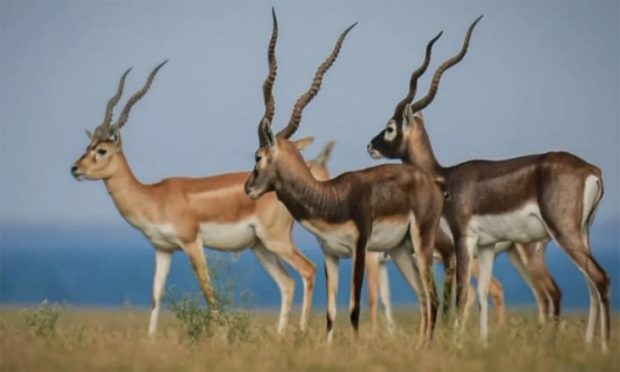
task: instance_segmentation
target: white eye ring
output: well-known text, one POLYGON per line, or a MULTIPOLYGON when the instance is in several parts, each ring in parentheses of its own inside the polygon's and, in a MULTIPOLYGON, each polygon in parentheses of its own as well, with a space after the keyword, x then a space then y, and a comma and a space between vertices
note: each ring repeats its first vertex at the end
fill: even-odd
POLYGON ((394 140, 397 134, 396 127, 396 126, 392 121, 386 128, 384 132, 384 138, 386 141, 390 141, 394 140))

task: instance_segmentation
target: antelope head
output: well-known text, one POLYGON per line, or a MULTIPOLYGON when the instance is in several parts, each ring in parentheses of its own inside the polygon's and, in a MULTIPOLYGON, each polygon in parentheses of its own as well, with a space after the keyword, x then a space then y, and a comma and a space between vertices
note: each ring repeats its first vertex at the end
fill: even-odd
POLYGON ((418 79, 426 70, 429 64, 433 45, 443 33, 441 32, 427 43, 424 61, 411 75, 408 94, 397 104, 393 116, 387 123, 385 128, 371 140, 367 147, 370 157, 377 159, 383 157, 393 159, 406 159, 411 153, 412 147, 419 141, 428 142, 421 110, 428 106, 433 100, 437 92, 441 76, 449 68, 461 61, 465 55, 468 47, 471 35, 475 26, 483 16, 479 16, 469 27, 461 50, 458 54, 441 64, 434 73, 427 95, 414 102, 418 79))
POLYGON ((269 69, 269 74, 263 85, 263 93, 266 110, 258 125, 259 148, 255 154, 255 167, 245 185, 246 194, 255 200, 267 192, 274 191, 282 171, 294 172, 296 162, 303 161, 299 151, 313 143, 313 138, 309 137, 294 141, 289 140, 298 128, 301 121, 303 110, 319 91, 324 75, 336 60, 346 35, 356 24, 349 26, 339 37, 333 50, 326 60, 320 65, 308 90, 298 98, 287 126, 276 134, 272 132, 271 123, 274 112, 274 101, 272 89, 276 73, 275 46, 277 35, 277 21, 272 8, 273 24, 273 29, 268 51, 269 69))
POLYGON ((157 73, 161 67, 167 63, 167 60, 157 66, 150 74, 143 87, 128 99, 123 109, 116 122, 113 124, 113 109, 122 96, 126 77, 131 70, 131 67, 122 75, 115 95, 109 99, 107 105, 103 122, 92 132, 85 130, 90 142, 85 152, 74 164, 71 168, 72 175, 78 180, 86 179, 90 180, 107 179, 117 171, 122 152, 121 129, 128 120, 130 111, 134 104, 144 96, 150 87, 157 73))

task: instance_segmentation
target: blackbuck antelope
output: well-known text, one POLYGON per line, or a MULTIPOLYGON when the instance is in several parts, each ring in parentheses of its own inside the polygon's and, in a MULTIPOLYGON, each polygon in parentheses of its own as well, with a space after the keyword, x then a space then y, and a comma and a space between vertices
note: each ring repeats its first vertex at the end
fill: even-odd
MULTIPOLYGON (((384 309, 384 313, 388 332, 393 333, 395 327, 391 305, 391 299, 388 273, 386 265, 387 259, 383 253, 367 251, 365 264, 366 264, 367 275, 368 303, 370 312, 371 328, 372 332, 376 334, 378 323, 378 304, 380 299, 384 309)), ((315 159, 306 162, 312 167, 311 170, 314 178, 320 181, 325 181, 331 178, 326 163, 330 157, 334 143, 333 141, 328 143, 315 159)), ((336 293, 327 299, 333 301, 334 313, 335 315, 336 293)), ((317 237, 318 244, 322 247, 325 253, 328 248, 324 248, 324 243, 321 239, 317 237)))
POLYGON ((610 277, 592 256, 589 241, 589 228, 594 218, 595 210, 603 195, 603 182, 600 169, 567 152, 552 152, 498 161, 475 160, 448 167, 441 166, 435 157, 420 111, 431 103, 435 96, 442 73, 460 61, 466 53, 471 33, 477 21, 469 27, 462 49, 457 55, 440 65, 433 76, 428 94, 412 104, 418 75, 412 77, 409 94, 397 107, 386 127, 367 145, 370 156, 400 159, 405 163, 416 165, 430 174, 444 179, 449 197, 444 206, 440 229, 454 241, 457 258, 457 306, 462 308, 467 296, 467 285, 470 279, 472 257, 477 254, 480 267, 478 290, 481 312, 480 329, 483 340, 487 340, 487 294, 495 254, 507 249, 525 277, 541 275, 543 279, 536 279, 537 285, 549 292, 557 288, 548 273, 541 257, 535 258, 536 264, 524 259, 542 253, 544 242, 551 238, 561 246, 586 277, 591 303, 585 343, 592 343, 596 321, 600 314, 602 348, 607 351, 609 336, 609 301, 610 277))
MULTIPOLYGON (((90 142, 85 152, 70 169, 75 179, 103 180, 119 212, 134 227, 142 231, 155 248, 155 272, 153 286, 153 304, 149 326, 149 334, 153 335, 156 330, 161 298, 170 267, 172 253, 181 248, 188 256, 203 293, 210 307, 217 313, 217 301, 211 281, 203 246, 223 251, 237 252, 249 247, 277 284, 281 294, 281 308, 277 331, 283 332, 289 318, 293 300, 294 282, 281 263, 289 263, 302 276, 304 289, 300 328, 305 329, 311 306, 316 268, 294 245, 291 235, 294 220, 284 205, 279 202, 273 192, 257 200, 248 199, 243 186, 250 173, 244 172, 227 174, 204 178, 170 178, 154 184, 146 185, 139 182, 132 172, 123 152, 120 129, 126 124, 132 106, 145 95, 164 61, 152 71, 143 87, 129 98, 116 123, 112 123, 113 109, 122 95, 128 70, 122 76, 116 93, 108 102, 103 123, 92 133, 87 132, 90 142)), ((308 163, 309 172, 326 173, 325 162, 308 163)), ((277 24, 274 16, 272 44, 277 36, 277 24)))
MULTIPOLYGON (((545 242, 531 242, 533 243, 517 244, 501 250, 508 250, 511 261, 533 292, 538 306, 539 322, 542 326, 549 320, 555 320, 559 317, 561 297, 561 291, 548 271, 544 258, 545 242)), ((393 141, 395 146, 408 145, 400 142, 399 131, 394 126, 402 125, 398 119, 403 117, 404 111, 414 98, 419 78, 429 66, 433 44, 442 36, 441 32, 430 40, 426 47, 424 61, 411 75, 409 90, 406 96, 397 105, 394 114, 385 131, 380 134, 368 146, 368 151, 372 157, 379 158, 383 156, 381 151, 376 150, 374 144, 378 147, 382 146, 381 141, 393 141)), ((451 307, 453 292, 453 283, 455 283, 456 255, 454 242, 451 234, 445 232, 449 230, 445 225, 443 229, 438 230, 436 238, 436 251, 444 266, 445 274, 443 312, 446 319, 451 307)), ((497 310, 497 324, 503 324, 505 317, 505 309, 501 284, 492 276, 488 291, 497 310)), ((473 303, 475 291, 470 287, 470 291, 473 295, 468 297, 467 304, 463 310, 465 320, 469 314, 468 310, 473 303)), ((474 259, 471 273, 474 277, 478 277, 478 262, 474 259)), ((468 43, 472 31, 478 21, 477 19, 470 27, 465 43, 468 43)), ((413 114, 422 117, 422 111, 413 114)), ((399 156, 394 156, 399 159, 406 160, 399 156)))
MULTIPOLYGON (((367 252, 366 266, 368 273, 368 278, 369 304, 371 315, 371 327, 374 332, 377 327, 377 294, 379 293, 383 304, 387 323, 388 331, 392 332, 394 327, 394 323, 392 314, 387 269, 381 253, 373 252, 367 252)), ((268 57, 269 73, 263 84, 263 96, 266 109, 264 115, 263 119, 271 121, 275 112, 275 101, 272 92, 273 86, 277 73, 277 63, 275 53, 275 48, 277 40, 277 20, 274 8, 272 8, 273 28, 272 36, 268 48, 268 57)), ((330 179, 329 171, 325 165, 331 154, 334 142, 330 142, 316 158, 308 163, 314 177, 321 182, 330 179)), ((328 307, 333 309, 335 316, 336 300, 336 292, 330 294, 328 290, 328 307)), ((296 143, 300 146, 305 146, 311 142, 312 138, 307 138, 296 143)), ((332 281, 337 289, 337 271, 332 281)), ((321 239, 317 239, 322 248, 324 243, 321 239)))
MULTIPOLYGON (((273 190, 296 219, 320 240, 325 254, 328 300, 327 318, 328 340, 332 339, 336 305, 338 265, 339 258, 354 257, 350 317, 353 328, 357 334, 359 319, 359 304, 364 272, 366 250, 389 253, 407 281, 416 292, 421 303, 420 343, 431 339, 437 308, 437 303, 432 272, 432 261, 435 232, 439 222, 443 203, 443 193, 435 179, 415 166, 390 164, 342 174, 331 180, 319 181, 312 177, 295 144, 289 140, 300 124, 303 109, 319 91, 323 76, 335 61, 345 37, 355 23, 342 33, 330 55, 320 66, 309 89, 297 100, 287 126, 275 135, 271 129, 274 108, 271 87, 264 88, 266 111, 259 123, 259 147, 255 155, 255 168, 245 184, 246 193, 253 199, 273 190), (415 250, 418 264, 416 269, 412 255, 415 250)), ((275 69, 270 69, 270 77, 275 69)))

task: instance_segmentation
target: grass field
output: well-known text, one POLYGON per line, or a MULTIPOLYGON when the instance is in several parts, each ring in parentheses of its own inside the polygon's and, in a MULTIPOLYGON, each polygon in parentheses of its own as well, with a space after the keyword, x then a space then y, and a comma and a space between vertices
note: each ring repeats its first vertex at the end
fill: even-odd
POLYGON ((185 326, 169 312, 162 313, 158 335, 152 340, 146 334, 148 311, 135 309, 91 310, 61 308, 57 323, 50 332, 38 332, 35 326, 27 324, 26 317, 18 308, 3 308, 0 312, 0 367, 1 371, 76 370, 236 370, 242 371, 269 370, 317 371, 326 370, 357 370, 386 371, 401 370, 552 371, 620 371, 620 350, 618 339, 619 316, 614 315, 612 322, 612 342, 609 355, 602 355, 597 344, 588 351, 583 347, 586 313, 565 314, 554 338, 550 337, 550 331, 538 329, 534 312, 518 311, 509 312, 506 325, 501 328, 493 325, 489 348, 479 345, 475 318, 468 330, 469 338, 460 350, 454 347, 446 326, 439 325, 434 344, 423 350, 414 350, 417 315, 415 310, 401 309, 397 312, 398 331, 392 338, 381 331, 371 336, 367 319, 363 319, 359 341, 354 340, 346 321, 347 315, 341 312, 337 324, 337 335, 331 348, 324 341, 324 313, 314 313, 309 328, 304 334, 297 331, 294 322, 283 337, 275 333, 277 312, 255 311, 242 323, 236 324, 237 337, 230 337, 230 330, 217 329, 214 334, 193 341, 188 337, 185 326))

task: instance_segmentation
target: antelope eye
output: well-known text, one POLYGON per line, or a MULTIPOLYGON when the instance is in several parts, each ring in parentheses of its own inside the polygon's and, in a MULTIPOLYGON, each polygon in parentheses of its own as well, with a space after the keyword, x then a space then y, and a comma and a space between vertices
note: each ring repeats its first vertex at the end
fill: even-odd
POLYGON ((258 154, 255 158, 256 163, 259 163, 261 161, 262 157, 259 155, 258 154))
POLYGON ((389 126, 386 130, 388 134, 389 133, 391 134, 394 130, 394 128, 390 126, 390 128, 389 126))
POLYGON ((102 155, 102 156, 106 154, 107 152, 107 150, 102 148, 97 150, 97 154, 102 155))

